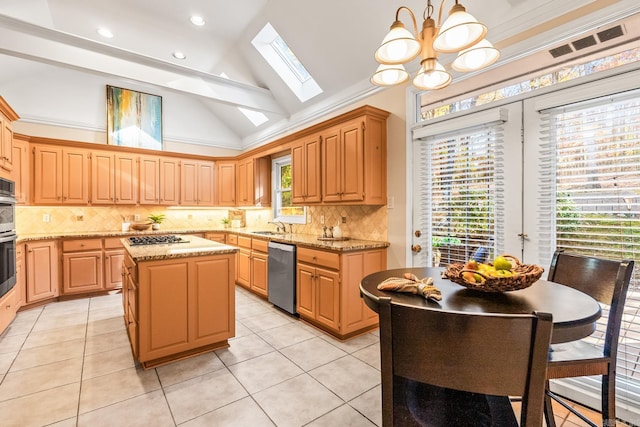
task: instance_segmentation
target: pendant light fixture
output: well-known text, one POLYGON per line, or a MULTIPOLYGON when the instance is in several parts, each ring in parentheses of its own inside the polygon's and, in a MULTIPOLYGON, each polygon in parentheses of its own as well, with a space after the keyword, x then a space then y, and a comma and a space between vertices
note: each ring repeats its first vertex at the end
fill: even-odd
POLYGON ((437 25, 432 17, 434 10, 430 0, 428 0, 423 16, 422 33, 418 33, 415 15, 410 8, 402 6, 396 10, 396 19, 374 55, 376 60, 381 64, 371 78, 373 84, 381 86, 389 86, 401 83, 407 80, 409 76, 403 65, 420 56, 420 68, 413 80, 413 85, 422 90, 436 90, 448 86, 452 80, 452 76, 438 60, 438 53, 459 53, 451 67, 457 71, 466 72, 478 70, 494 63, 501 53, 484 38, 487 32, 486 26, 478 21, 456 0, 445 22, 440 26, 443 6, 446 0, 441 1, 437 25), (412 19, 414 34, 407 30, 399 18, 401 10, 407 11, 412 19))

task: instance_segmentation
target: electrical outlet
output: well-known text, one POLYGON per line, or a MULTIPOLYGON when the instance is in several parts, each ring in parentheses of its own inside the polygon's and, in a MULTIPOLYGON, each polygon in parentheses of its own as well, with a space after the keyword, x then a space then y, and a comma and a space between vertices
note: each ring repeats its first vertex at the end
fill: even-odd
POLYGON ((320 215, 320 224, 323 225, 324 225, 325 221, 325 219, 324 215, 320 215))
POLYGON ((77 221, 82 221, 84 220, 84 216, 82 215, 77 215, 76 218, 77 221))
POLYGON ((140 222, 140 215, 138 214, 134 214, 134 221, 138 222, 139 220, 140 222))
POLYGON ((347 218, 346 216, 342 216, 341 219, 343 224, 346 224, 347 222, 347 218))
POLYGON ((50 222, 51 220, 50 214, 46 213, 42 215, 42 221, 46 223, 50 222))

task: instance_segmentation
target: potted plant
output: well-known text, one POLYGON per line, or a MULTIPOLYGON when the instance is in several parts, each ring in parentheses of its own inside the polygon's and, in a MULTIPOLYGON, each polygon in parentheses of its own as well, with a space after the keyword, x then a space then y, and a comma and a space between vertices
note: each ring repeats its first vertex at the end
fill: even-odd
POLYGON ((230 221, 228 217, 224 217, 223 219, 222 217, 221 223, 222 223, 224 228, 229 228, 230 224, 230 221))
POLYGON ((433 260, 433 266, 435 267, 439 266, 441 259, 442 254, 439 248, 444 246, 459 245, 461 244, 461 240, 457 237, 445 236, 432 236, 433 260))
POLYGON ((148 216, 148 218, 152 224, 152 229, 155 230, 159 230, 160 225, 163 221, 165 219, 165 215, 163 214, 152 214, 148 216))

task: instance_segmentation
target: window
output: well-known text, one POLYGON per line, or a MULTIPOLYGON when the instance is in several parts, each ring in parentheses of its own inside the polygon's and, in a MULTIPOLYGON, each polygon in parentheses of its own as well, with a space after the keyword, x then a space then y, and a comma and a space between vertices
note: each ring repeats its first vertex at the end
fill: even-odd
MULTIPOLYGON (((555 206, 551 235, 543 233, 540 240, 551 240, 551 246, 582 254, 618 259, 632 259, 640 263, 640 158, 640 91, 629 93, 551 109, 544 112, 545 134, 541 147, 547 155, 543 157, 543 170, 552 171, 539 190, 541 195, 550 195, 549 206, 555 206)), ((631 403, 637 410, 640 403, 640 368, 637 363, 640 358, 640 269, 635 267, 626 301, 618 355, 617 382, 619 403, 631 403)), ((607 307, 603 307, 603 317, 599 321, 596 333, 589 338, 594 346, 602 346, 607 312, 607 307)), ((598 383, 590 378, 564 380, 584 390, 598 389, 598 383)))
POLYGON ((285 156, 273 160, 272 164, 273 178, 273 190, 274 194, 273 201, 273 215, 274 221, 281 221, 286 223, 301 224, 306 224, 306 208, 299 206, 293 206, 292 201, 292 192, 291 188, 292 184, 291 157, 285 156))
POLYGON ((298 98, 302 103, 322 93, 322 90, 287 44, 270 23, 267 23, 263 29, 258 33, 252 41, 253 45, 278 75, 298 98))

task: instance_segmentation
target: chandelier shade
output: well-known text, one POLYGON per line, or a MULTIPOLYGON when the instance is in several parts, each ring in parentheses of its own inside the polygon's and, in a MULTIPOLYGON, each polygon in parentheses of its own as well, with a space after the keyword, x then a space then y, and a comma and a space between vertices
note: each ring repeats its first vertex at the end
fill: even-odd
POLYGON ((404 5, 397 9, 395 20, 374 55, 376 60, 380 65, 370 79, 372 84, 380 86, 389 86, 402 83, 408 80, 409 74, 403 65, 409 63, 420 55, 420 68, 412 81, 414 86, 422 90, 436 90, 448 86, 453 80, 452 76, 438 60, 439 53, 459 53, 450 67, 459 72, 468 72, 478 70, 495 63, 500 56, 500 52, 484 38, 487 32, 487 27, 478 21, 456 0, 445 21, 441 26, 442 9, 446 0, 441 1, 437 26, 432 16, 434 10, 431 0, 427 0, 427 5, 423 14, 424 20, 421 33, 419 32, 413 11, 404 5), (399 15, 402 10, 407 11, 411 17, 414 30, 413 34, 400 20, 399 15))

